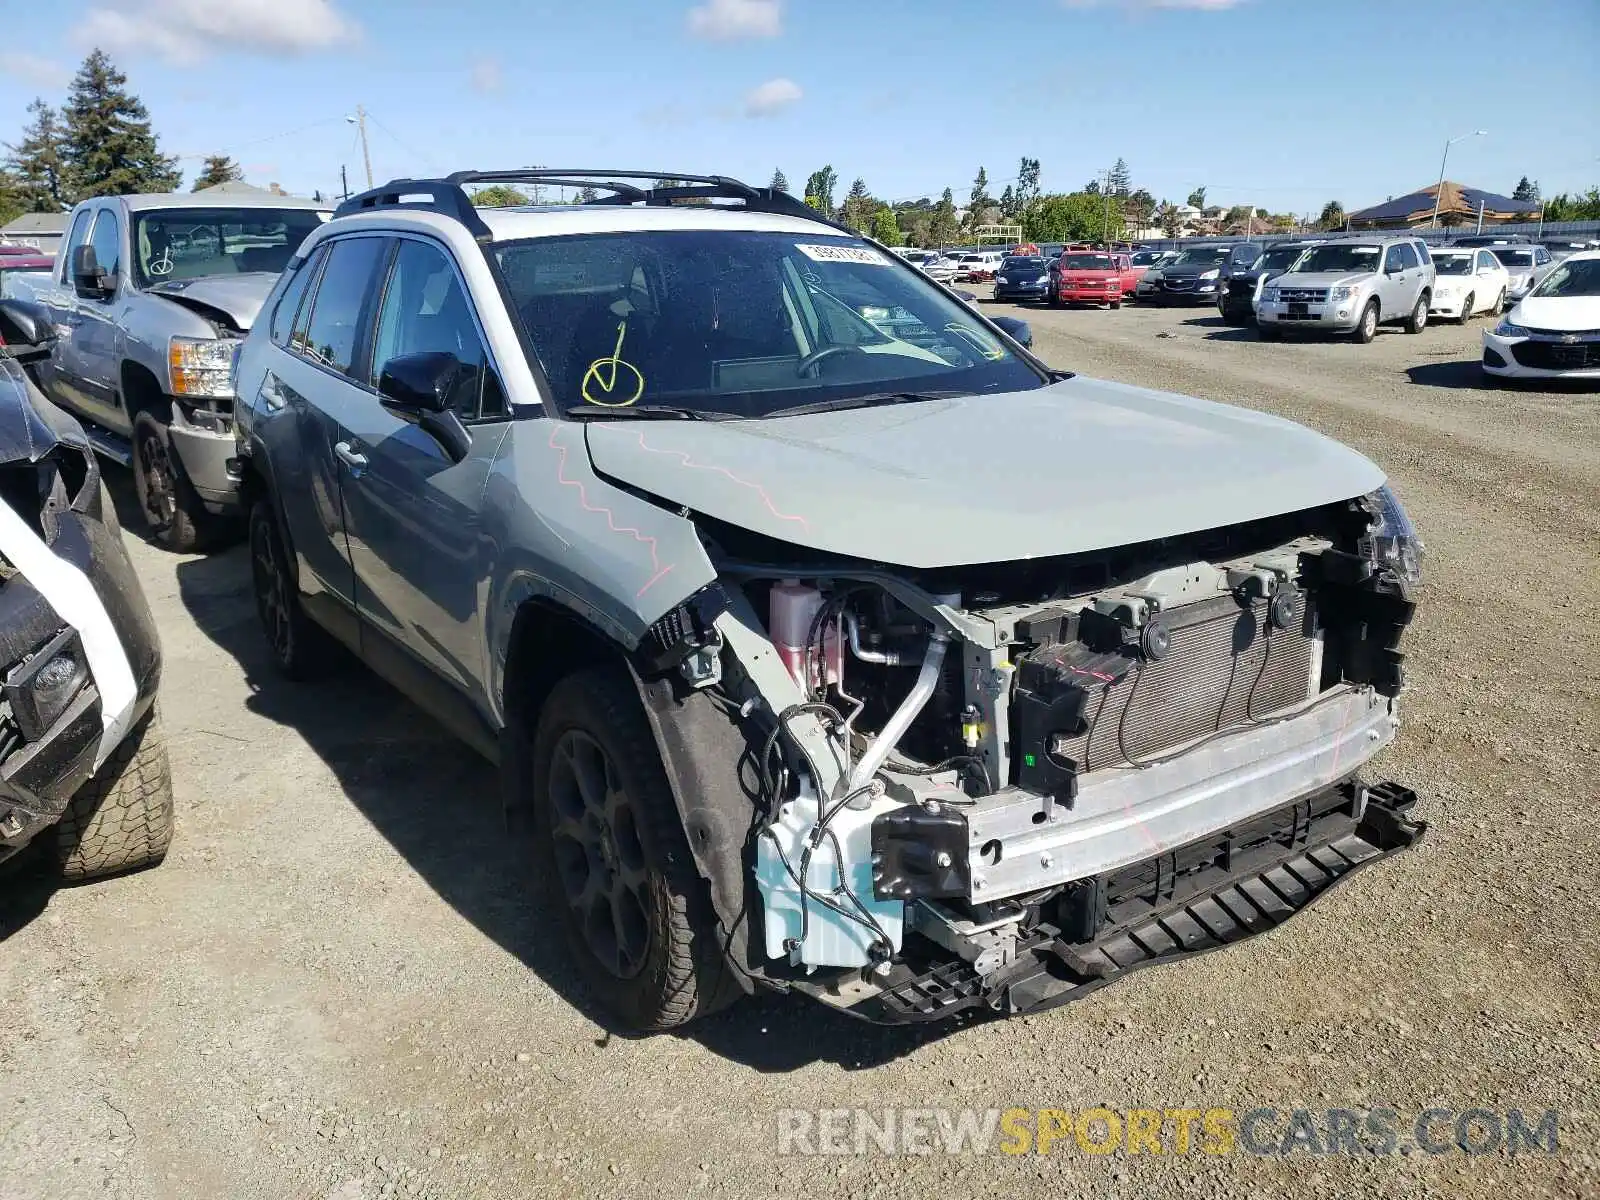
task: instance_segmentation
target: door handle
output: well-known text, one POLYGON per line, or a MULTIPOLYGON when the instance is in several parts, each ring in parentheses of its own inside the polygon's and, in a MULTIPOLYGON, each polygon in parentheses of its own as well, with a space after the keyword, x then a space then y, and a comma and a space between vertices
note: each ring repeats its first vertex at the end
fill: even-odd
POLYGON ((352 476, 359 477, 368 465, 368 458, 364 455, 354 451, 348 441, 342 441, 334 445, 334 453, 339 459, 350 471, 352 476))

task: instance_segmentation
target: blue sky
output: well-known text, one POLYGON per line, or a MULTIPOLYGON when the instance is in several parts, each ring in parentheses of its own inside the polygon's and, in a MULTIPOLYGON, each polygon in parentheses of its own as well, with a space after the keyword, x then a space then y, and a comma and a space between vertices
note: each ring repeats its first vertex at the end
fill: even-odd
POLYGON ((1041 159, 1045 190, 1073 190, 1122 155, 1136 184, 1177 202, 1203 183, 1210 202, 1312 212, 1332 198, 1352 209, 1433 183, 1445 139, 1480 128, 1490 131, 1453 147, 1449 177, 1505 193, 1526 173, 1548 194, 1600 184, 1600 6, 1598 0, 1390 0, 1012 0, 1001 6, 966 0, 595 0, 580 4, 461 0, 63 0, 0 44, 0 141, 14 141, 35 94, 59 103, 72 70, 92 44, 107 48, 149 107, 164 147, 192 174, 205 152, 232 154, 257 184, 276 180, 295 192, 336 191, 344 162, 353 188, 365 181, 348 114, 365 104, 376 178, 539 163, 729 173, 763 184, 779 166, 797 191, 811 169, 831 163, 845 188, 859 174, 884 199, 967 192, 980 164, 999 192, 1024 154, 1041 159))

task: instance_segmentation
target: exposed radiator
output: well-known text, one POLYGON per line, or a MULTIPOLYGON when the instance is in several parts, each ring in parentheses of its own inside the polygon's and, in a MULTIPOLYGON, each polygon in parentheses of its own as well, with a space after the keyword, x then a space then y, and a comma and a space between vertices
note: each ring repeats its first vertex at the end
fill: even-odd
POLYGON ((1300 592, 1290 624, 1282 629, 1269 626, 1265 599, 1245 608, 1231 597, 1170 610, 1162 615, 1171 632, 1168 652, 1157 661, 1139 661, 1127 674, 1092 697, 1085 712, 1088 727, 1079 735, 1056 744, 1055 753, 1078 762, 1082 770, 1144 762, 1200 736, 1266 716, 1311 698, 1316 687, 1317 641, 1305 593, 1300 592))

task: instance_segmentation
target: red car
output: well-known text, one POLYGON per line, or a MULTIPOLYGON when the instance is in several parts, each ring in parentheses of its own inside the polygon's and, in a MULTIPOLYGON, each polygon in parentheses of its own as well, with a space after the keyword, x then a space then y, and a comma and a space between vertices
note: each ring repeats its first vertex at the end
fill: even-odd
MULTIPOLYGON (((41 281, 53 268, 54 260, 52 256, 44 255, 34 247, 0 244, 0 298, 11 296, 13 291, 8 285, 7 275, 35 274, 41 277, 41 281)), ((17 296, 24 299, 32 299, 31 295, 18 290, 17 296)))
POLYGON ((1097 251, 1065 251, 1052 269, 1049 298, 1052 308, 1071 303, 1105 304, 1112 308, 1120 308, 1125 292, 1134 287, 1126 256, 1097 251))

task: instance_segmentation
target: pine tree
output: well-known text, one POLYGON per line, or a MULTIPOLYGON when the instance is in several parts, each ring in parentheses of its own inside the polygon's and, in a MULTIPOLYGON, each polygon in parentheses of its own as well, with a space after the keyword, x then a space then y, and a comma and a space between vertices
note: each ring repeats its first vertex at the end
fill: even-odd
POLYGON ((807 181, 804 198, 806 203, 815 209, 831 216, 834 211, 833 195, 837 182, 837 172, 829 165, 812 172, 807 181))
POLYGON ((1513 199, 1526 202, 1538 202, 1540 198, 1538 185, 1536 181, 1530 181, 1527 176, 1523 176, 1520 180, 1512 194, 1513 199))
POLYGON ((126 89, 127 79, 104 52, 96 48, 85 60, 70 87, 65 111, 65 176, 75 197, 173 191, 182 181, 176 158, 161 154, 144 104, 126 89))
POLYGON ((952 189, 946 188, 934 208, 928 234, 928 245, 942 247, 953 242, 959 232, 952 189))
POLYGON ((877 202, 872 199, 863 178, 858 177, 852 184, 843 203, 841 215, 844 223, 864 234, 869 229, 877 202))
POLYGON ((1020 164, 1016 190, 1017 206, 1019 210, 1024 210, 1040 197, 1040 179, 1041 167, 1038 159, 1023 157, 1020 164))
POLYGON ((599 199, 599 194, 597 189, 592 186, 585 186, 578 192, 578 202, 584 204, 593 203, 599 199))
POLYGON ((1206 187, 1200 186, 1193 190, 1188 196, 1187 203, 1193 207, 1203 209, 1206 207, 1206 187))
POLYGON ((65 187, 63 155, 63 131, 58 113, 41 99, 36 99, 27 108, 33 119, 24 129, 22 138, 17 144, 5 146, 9 153, 5 163, 6 172, 11 177, 16 201, 24 212, 58 212, 69 205, 70 197, 65 187))
POLYGON ((210 155, 205 158, 204 165, 191 190, 197 192, 205 188, 243 179, 243 169, 227 155, 210 155))
POLYGON ((1109 174, 1109 191, 1116 196, 1126 198, 1131 193, 1131 172, 1125 160, 1119 156, 1109 174))
POLYGON ((1009 220, 1018 215, 1019 209, 1016 192, 1009 183, 1003 190, 998 202, 1003 217, 1009 220))
POLYGON ((772 190, 787 193, 789 189, 789 185, 786 177, 781 169, 775 169, 769 185, 772 190))
POLYGON ((871 236, 881 244, 893 247, 901 245, 902 237, 894 210, 887 205, 881 205, 873 216, 871 236))
POLYGON ((975 224, 981 222, 982 210, 993 202, 987 192, 989 182, 986 169, 980 166, 971 190, 968 207, 968 221, 975 224))

